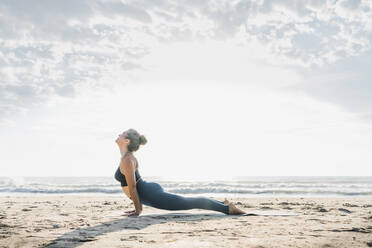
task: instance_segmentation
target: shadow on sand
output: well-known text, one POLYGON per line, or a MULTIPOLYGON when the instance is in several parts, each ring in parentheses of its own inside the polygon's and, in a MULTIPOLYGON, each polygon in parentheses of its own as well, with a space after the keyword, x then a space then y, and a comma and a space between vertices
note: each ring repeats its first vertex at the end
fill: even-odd
POLYGON ((239 215, 227 215, 218 213, 214 214, 214 213, 193 214, 189 213, 177 212, 178 213, 158 214, 151 214, 134 217, 128 217, 118 216, 117 219, 105 222, 95 226, 91 226, 73 230, 58 237, 42 247, 54 248, 61 247, 77 247, 87 242, 97 240, 99 236, 112 232, 120 231, 125 229, 130 230, 140 230, 154 224, 160 224, 174 221, 185 221, 183 222, 191 221, 193 222, 198 221, 228 218, 239 218, 239 215))

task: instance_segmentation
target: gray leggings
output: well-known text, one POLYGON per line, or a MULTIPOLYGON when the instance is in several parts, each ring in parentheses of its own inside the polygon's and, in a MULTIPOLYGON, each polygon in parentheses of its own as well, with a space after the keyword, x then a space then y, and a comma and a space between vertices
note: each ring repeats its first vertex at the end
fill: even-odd
POLYGON ((221 212, 227 214, 229 209, 228 205, 224 205, 223 202, 204 197, 185 197, 171 193, 165 192, 160 184, 153 182, 148 182, 140 178, 136 185, 137 190, 140 200, 142 204, 156 208, 168 210, 176 210, 201 209, 212 210, 221 212))

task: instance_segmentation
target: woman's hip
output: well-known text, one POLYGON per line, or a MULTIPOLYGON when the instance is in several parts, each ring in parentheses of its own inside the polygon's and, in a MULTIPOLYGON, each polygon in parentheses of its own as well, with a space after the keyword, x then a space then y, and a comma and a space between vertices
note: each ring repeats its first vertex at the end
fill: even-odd
POLYGON ((146 198, 147 198, 152 195, 156 192, 160 190, 163 190, 162 186, 158 183, 154 182, 150 182, 146 181, 141 178, 140 178, 138 182, 136 184, 136 188, 139 195, 139 197, 146 198))

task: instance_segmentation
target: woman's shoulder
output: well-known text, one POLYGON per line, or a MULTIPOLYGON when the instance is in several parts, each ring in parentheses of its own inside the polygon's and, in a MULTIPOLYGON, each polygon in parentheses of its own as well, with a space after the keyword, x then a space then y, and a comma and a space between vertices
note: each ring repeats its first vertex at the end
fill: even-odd
POLYGON ((128 156, 124 155, 121 159, 121 164, 127 163, 132 164, 136 164, 136 159, 133 157, 128 156))
POLYGON ((138 167, 138 161, 136 157, 132 154, 126 154, 122 157, 122 161, 131 162, 135 164, 136 170, 138 167))

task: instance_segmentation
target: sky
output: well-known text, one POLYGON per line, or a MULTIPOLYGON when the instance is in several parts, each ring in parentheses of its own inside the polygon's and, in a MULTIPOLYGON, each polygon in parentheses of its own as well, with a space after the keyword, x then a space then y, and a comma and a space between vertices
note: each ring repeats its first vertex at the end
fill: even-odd
POLYGON ((132 127, 147 137, 148 142, 135 153, 139 163, 140 174, 144 177, 195 179, 226 179, 249 176, 372 176, 372 12, 372 1, 336 0, 178 1, 58 0, 2 0, 0 4, 0 151, 0 176, 113 176, 120 161, 120 153, 115 140, 120 133, 132 127))

